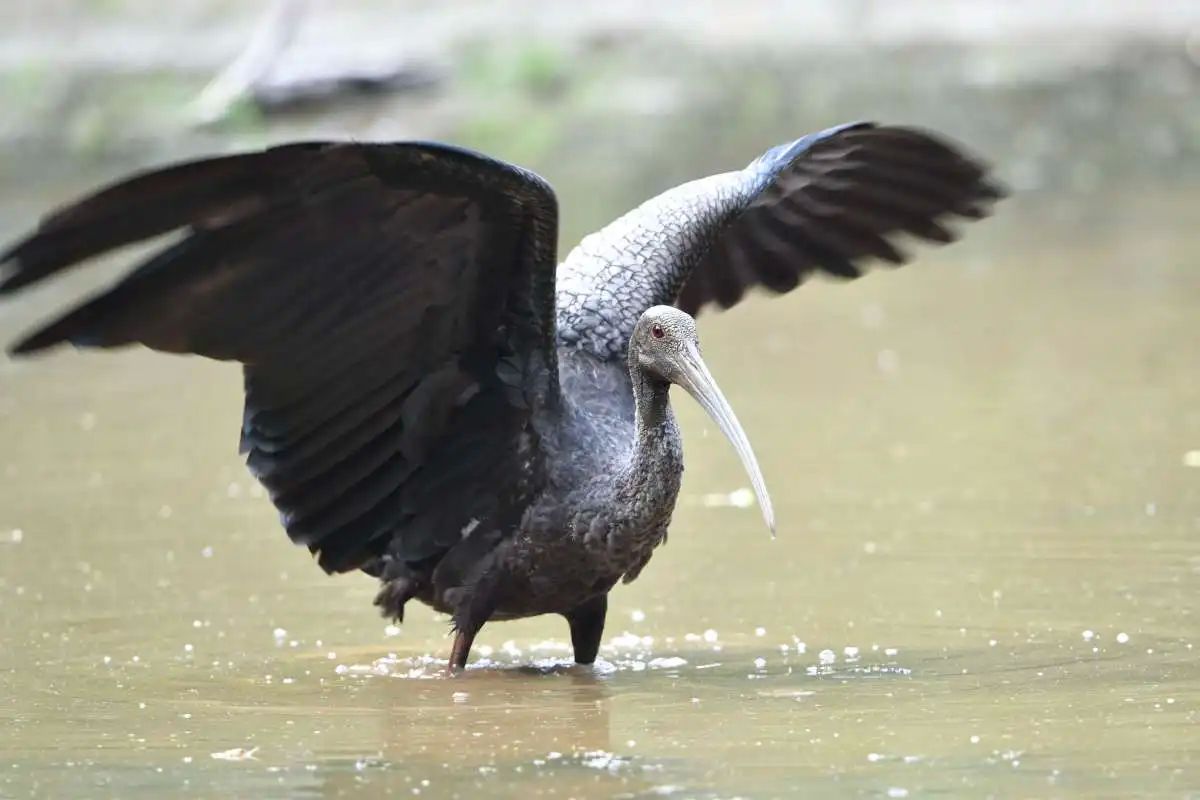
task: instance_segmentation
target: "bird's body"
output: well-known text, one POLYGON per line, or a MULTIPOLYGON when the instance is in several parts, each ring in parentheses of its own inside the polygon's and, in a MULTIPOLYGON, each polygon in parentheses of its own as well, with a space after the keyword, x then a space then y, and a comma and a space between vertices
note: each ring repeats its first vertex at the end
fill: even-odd
POLYGON ((667 534, 683 471, 681 438, 667 395, 672 383, 690 392, 732 440, 749 472, 770 526, 774 521, 758 469, 743 432, 700 357, 692 314, 710 302, 729 308, 753 285, 787 292, 812 271, 857 278, 863 257, 903 261, 887 235, 902 232, 939 242, 951 240, 941 216, 981 217, 998 194, 979 165, 935 138, 911 129, 858 124, 825 131, 770 150, 743 170, 711 176, 665 192, 584 240, 556 267, 557 205, 551 188, 530 172, 459 149, 433 144, 303 144, 185 164, 136 176, 61 210, 1 258, 11 269, 0 293, 12 291, 107 250, 180 228, 185 234, 114 287, 17 344, 14 352, 32 352, 64 341, 103 348, 131 343, 243 362, 247 395, 240 442, 251 471, 266 487, 292 540, 309 547, 328 572, 362 569, 382 580, 377 605, 397 619, 414 598, 452 616, 457 633, 451 663, 463 666, 475 634, 486 621, 553 613, 568 617, 578 662, 596 658, 610 588, 638 575, 667 534))
POLYGON ((545 458, 546 483, 520 504, 517 522, 471 518, 464 527, 462 540, 424 570, 415 569, 399 555, 386 554, 366 568, 381 577, 384 587, 376 600, 387 616, 402 617, 405 600, 414 597, 454 618, 458 630, 473 630, 489 619, 511 619, 557 612, 573 622, 577 613, 601 615, 592 643, 575 642, 582 650, 599 645, 605 595, 620 580, 633 581, 659 544, 665 540, 683 473, 682 440, 667 397, 667 384, 647 388, 636 400, 630 373, 624 359, 602 359, 571 345, 557 349, 562 403, 539 414, 537 428, 545 458), (488 528, 511 532, 490 538, 471 534, 488 528))

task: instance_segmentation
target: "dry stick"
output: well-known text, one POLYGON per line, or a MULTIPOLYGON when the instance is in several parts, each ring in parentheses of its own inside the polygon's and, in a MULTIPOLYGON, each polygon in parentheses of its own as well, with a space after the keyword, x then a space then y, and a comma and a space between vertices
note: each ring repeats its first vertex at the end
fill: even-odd
POLYGON ((253 86, 267 76, 282 55, 292 43, 308 6, 307 0, 274 0, 260 19, 247 45, 238 56, 207 85, 190 105, 191 113, 199 124, 211 124, 225 117, 233 105, 249 95, 253 86))

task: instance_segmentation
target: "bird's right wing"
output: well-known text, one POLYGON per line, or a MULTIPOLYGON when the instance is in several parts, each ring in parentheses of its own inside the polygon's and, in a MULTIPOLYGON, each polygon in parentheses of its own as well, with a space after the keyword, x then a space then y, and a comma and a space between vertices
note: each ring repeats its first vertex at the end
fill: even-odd
POLYGON ((557 211, 553 191, 533 174, 464 150, 425 143, 370 144, 311 143, 187 163, 130 178, 49 215, 34 233, 0 257, 6 272, 0 295, 37 282, 92 256, 163 233, 181 234, 116 285, 16 344, 13 353, 29 353, 63 342, 94 348, 140 343, 155 349, 243 362, 246 397, 241 443, 252 471, 268 489, 291 539, 317 552, 321 566, 332 572, 356 568, 385 549, 412 561, 433 557, 459 541, 464 525, 519 506, 519 496, 534 489, 541 463, 531 415, 557 395, 553 301, 557 211))
POLYGON ((951 216, 978 220, 1002 194, 979 162, 933 134, 911 128, 855 123, 813 134, 769 150, 744 169, 697 180, 664 192, 585 240, 569 256, 559 272, 559 336, 568 342, 609 355, 621 354, 641 312, 656 304, 673 304, 693 315, 710 304, 729 309, 756 285, 777 292, 789 292, 815 271, 851 280, 862 275, 861 262, 872 258, 899 265, 907 257, 891 240, 899 233, 938 243, 952 242, 955 234, 942 223, 951 216))

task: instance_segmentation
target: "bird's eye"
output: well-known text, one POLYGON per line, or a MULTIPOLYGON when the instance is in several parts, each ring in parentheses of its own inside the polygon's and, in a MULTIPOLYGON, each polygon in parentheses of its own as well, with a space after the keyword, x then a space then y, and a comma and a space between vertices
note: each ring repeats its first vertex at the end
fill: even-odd
POLYGON ((654 338, 659 339, 664 338, 665 334, 664 330, 659 324, 654 324, 651 328, 651 334, 654 338))

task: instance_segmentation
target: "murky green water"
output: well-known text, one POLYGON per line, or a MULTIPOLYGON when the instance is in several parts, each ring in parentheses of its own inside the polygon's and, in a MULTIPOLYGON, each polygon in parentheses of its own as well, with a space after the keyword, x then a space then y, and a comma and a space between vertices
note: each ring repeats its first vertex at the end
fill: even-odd
MULTIPOLYGON (((671 540, 636 584, 614 591, 603 661, 595 670, 567 668, 566 628, 558 618, 488 625, 479 637, 474 668, 457 680, 443 677, 447 622, 415 606, 402 630, 388 627, 372 611, 373 581, 361 575, 327 579, 279 531, 273 511, 235 456, 241 379, 230 366, 135 352, 0 363, 0 797, 746 796, 1200 796, 1200 302, 1197 156, 1195 76, 1174 55, 1025 84, 931 90, 959 60, 923 55, 887 94, 877 85, 807 104, 779 82, 787 64, 757 68, 757 100, 717 81, 666 115, 636 115, 619 124, 579 99, 538 146, 491 141, 517 124, 500 117, 442 132, 505 153, 519 146, 560 187, 570 240, 659 187, 748 160, 768 144, 841 118, 881 114, 945 127, 997 156, 1022 193, 957 247, 926 255, 919 265, 843 286, 817 282, 782 300, 754 302, 701 324, 706 355, 755 442, 777 504, 781 536, 770 542, 755 511, 726 502, 744 480, 735 457, 686 398, 679 398, 689 466, 671 540), (1145 70, 1183 70, 1185 93, 1145 78, 1145 70)), ((6 238, 44 206, 128 167, 126 161, 65 161, 2 186, 6 238)), ((3 340, 99 278, 84 274, 0 309, 3 340)), ((183 153, 199 146, 189 139, 159 147, 183 153)))

